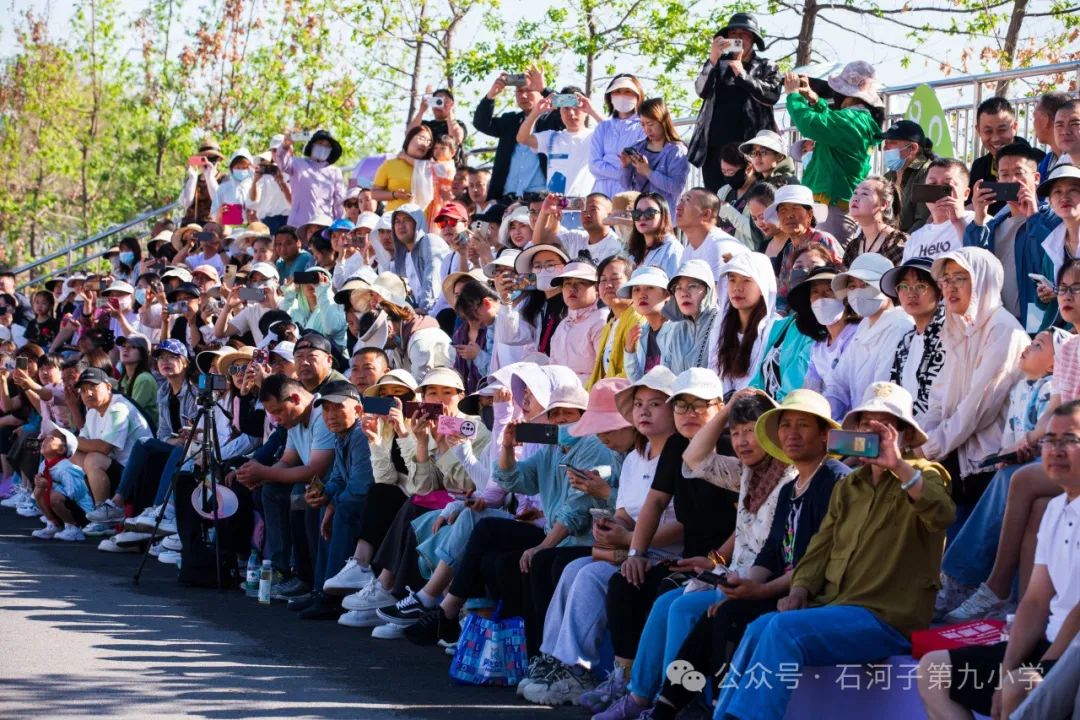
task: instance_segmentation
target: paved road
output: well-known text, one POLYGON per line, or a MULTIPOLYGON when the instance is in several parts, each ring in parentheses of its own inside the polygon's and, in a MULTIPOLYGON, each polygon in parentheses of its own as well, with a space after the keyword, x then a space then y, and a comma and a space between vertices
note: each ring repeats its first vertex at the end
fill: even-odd
POLYGON ((240 593, 184 588, 176 584, 175 571, 151 559, 138 587, 130 582, 139 557, 98 552, 94 543, 73 544, 32 539, 28 533, 41 524, 18 517, 11 509, 0 510, 0 720, 32 718, 360 718, 461 718, 482 714, 484 720, 581 717, 579 709, 553 710, 520 702, 511 689, 457 687, 447 679, 448 658, 438 649, 417 648, 404 641, 373 640, 368 631, 345 628, 329 622, 301 622, 281 605, 263 606, 240 593))

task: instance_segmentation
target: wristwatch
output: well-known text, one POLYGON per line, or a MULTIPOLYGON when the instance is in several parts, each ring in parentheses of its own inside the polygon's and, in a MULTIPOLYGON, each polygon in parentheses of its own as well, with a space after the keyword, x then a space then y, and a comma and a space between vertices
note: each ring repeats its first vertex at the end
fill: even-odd
POLYGON ((631 548, 628 551, 627 556, 628 558, 637 557, 641 554, 639 552, 637 549, 631 548))

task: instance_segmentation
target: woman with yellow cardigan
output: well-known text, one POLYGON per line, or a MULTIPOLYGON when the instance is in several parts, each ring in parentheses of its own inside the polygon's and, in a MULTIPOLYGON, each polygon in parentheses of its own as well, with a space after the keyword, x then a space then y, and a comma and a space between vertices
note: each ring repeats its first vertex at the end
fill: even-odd
POLYGON ((587 384, 587 389, 601 379, 612 377, 626 377, 623 359, 624 354, 625 338, 630 328, 642 323, 642 317, 630 307, 632 300, 617 297, 617 290, 628 280, 632 270, 632 264, 628 256, 616 255, 605 259, 598 267, 599 287, 600 300, 610 309, 610 316, 600 335, 596 363, 587 384))

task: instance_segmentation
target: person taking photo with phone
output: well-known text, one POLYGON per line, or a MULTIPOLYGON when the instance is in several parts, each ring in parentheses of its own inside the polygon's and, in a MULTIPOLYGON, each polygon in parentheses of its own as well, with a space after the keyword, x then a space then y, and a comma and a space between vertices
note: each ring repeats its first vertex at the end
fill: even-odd
POLYGON ((541 98, 525 118, 517 132, 517 142, 530 148, 536 153, 547 157, 546 170, 547 186, 550 191, 568 197, 584 197, 592 191, 594 179, 589 167, 589 156, 591 139, 595 126, 590 126, 588 120, 593 119, 597 124, 604 120, 581 89, 574 86, 566 86, 558 93, 541 98), (534 131, 538 120, 551 110, 557 110, 565 129, 534 131), (561 175, 561 180, 555 181, 556 174, 561 175))
POLYGON ((963 246, 965 229, 974 217, 974 213, 964 207, 969 194, 968 185, 968 170, 961 161, 948 158, 939 158, 930 162, 924 185, 913 186, 912 195, 913 201, 921 202, 928 207, 930 216, 923 226, 912 232, 904 246, 902 263, 916 257, 935 257, 963 246), (920 195, 934 190, 933 186, 941 186, 940 197, 920 195))

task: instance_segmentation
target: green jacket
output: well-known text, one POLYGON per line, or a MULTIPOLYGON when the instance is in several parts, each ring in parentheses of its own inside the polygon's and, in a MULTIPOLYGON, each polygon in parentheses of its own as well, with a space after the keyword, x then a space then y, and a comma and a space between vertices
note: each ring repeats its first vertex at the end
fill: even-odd
POLYGON ((801 94, 793 93, 787 96, 787 111, 795 126, 803 136, 815 142, 812 159, 803 176, 803 184, 809 187, 820 202, 845 207, 855 188, 869 173, 871 168, 870 150, 880 142, 881 128, 868 111, 857 108, 834 110, 821 100, 811 106, 801 94))

